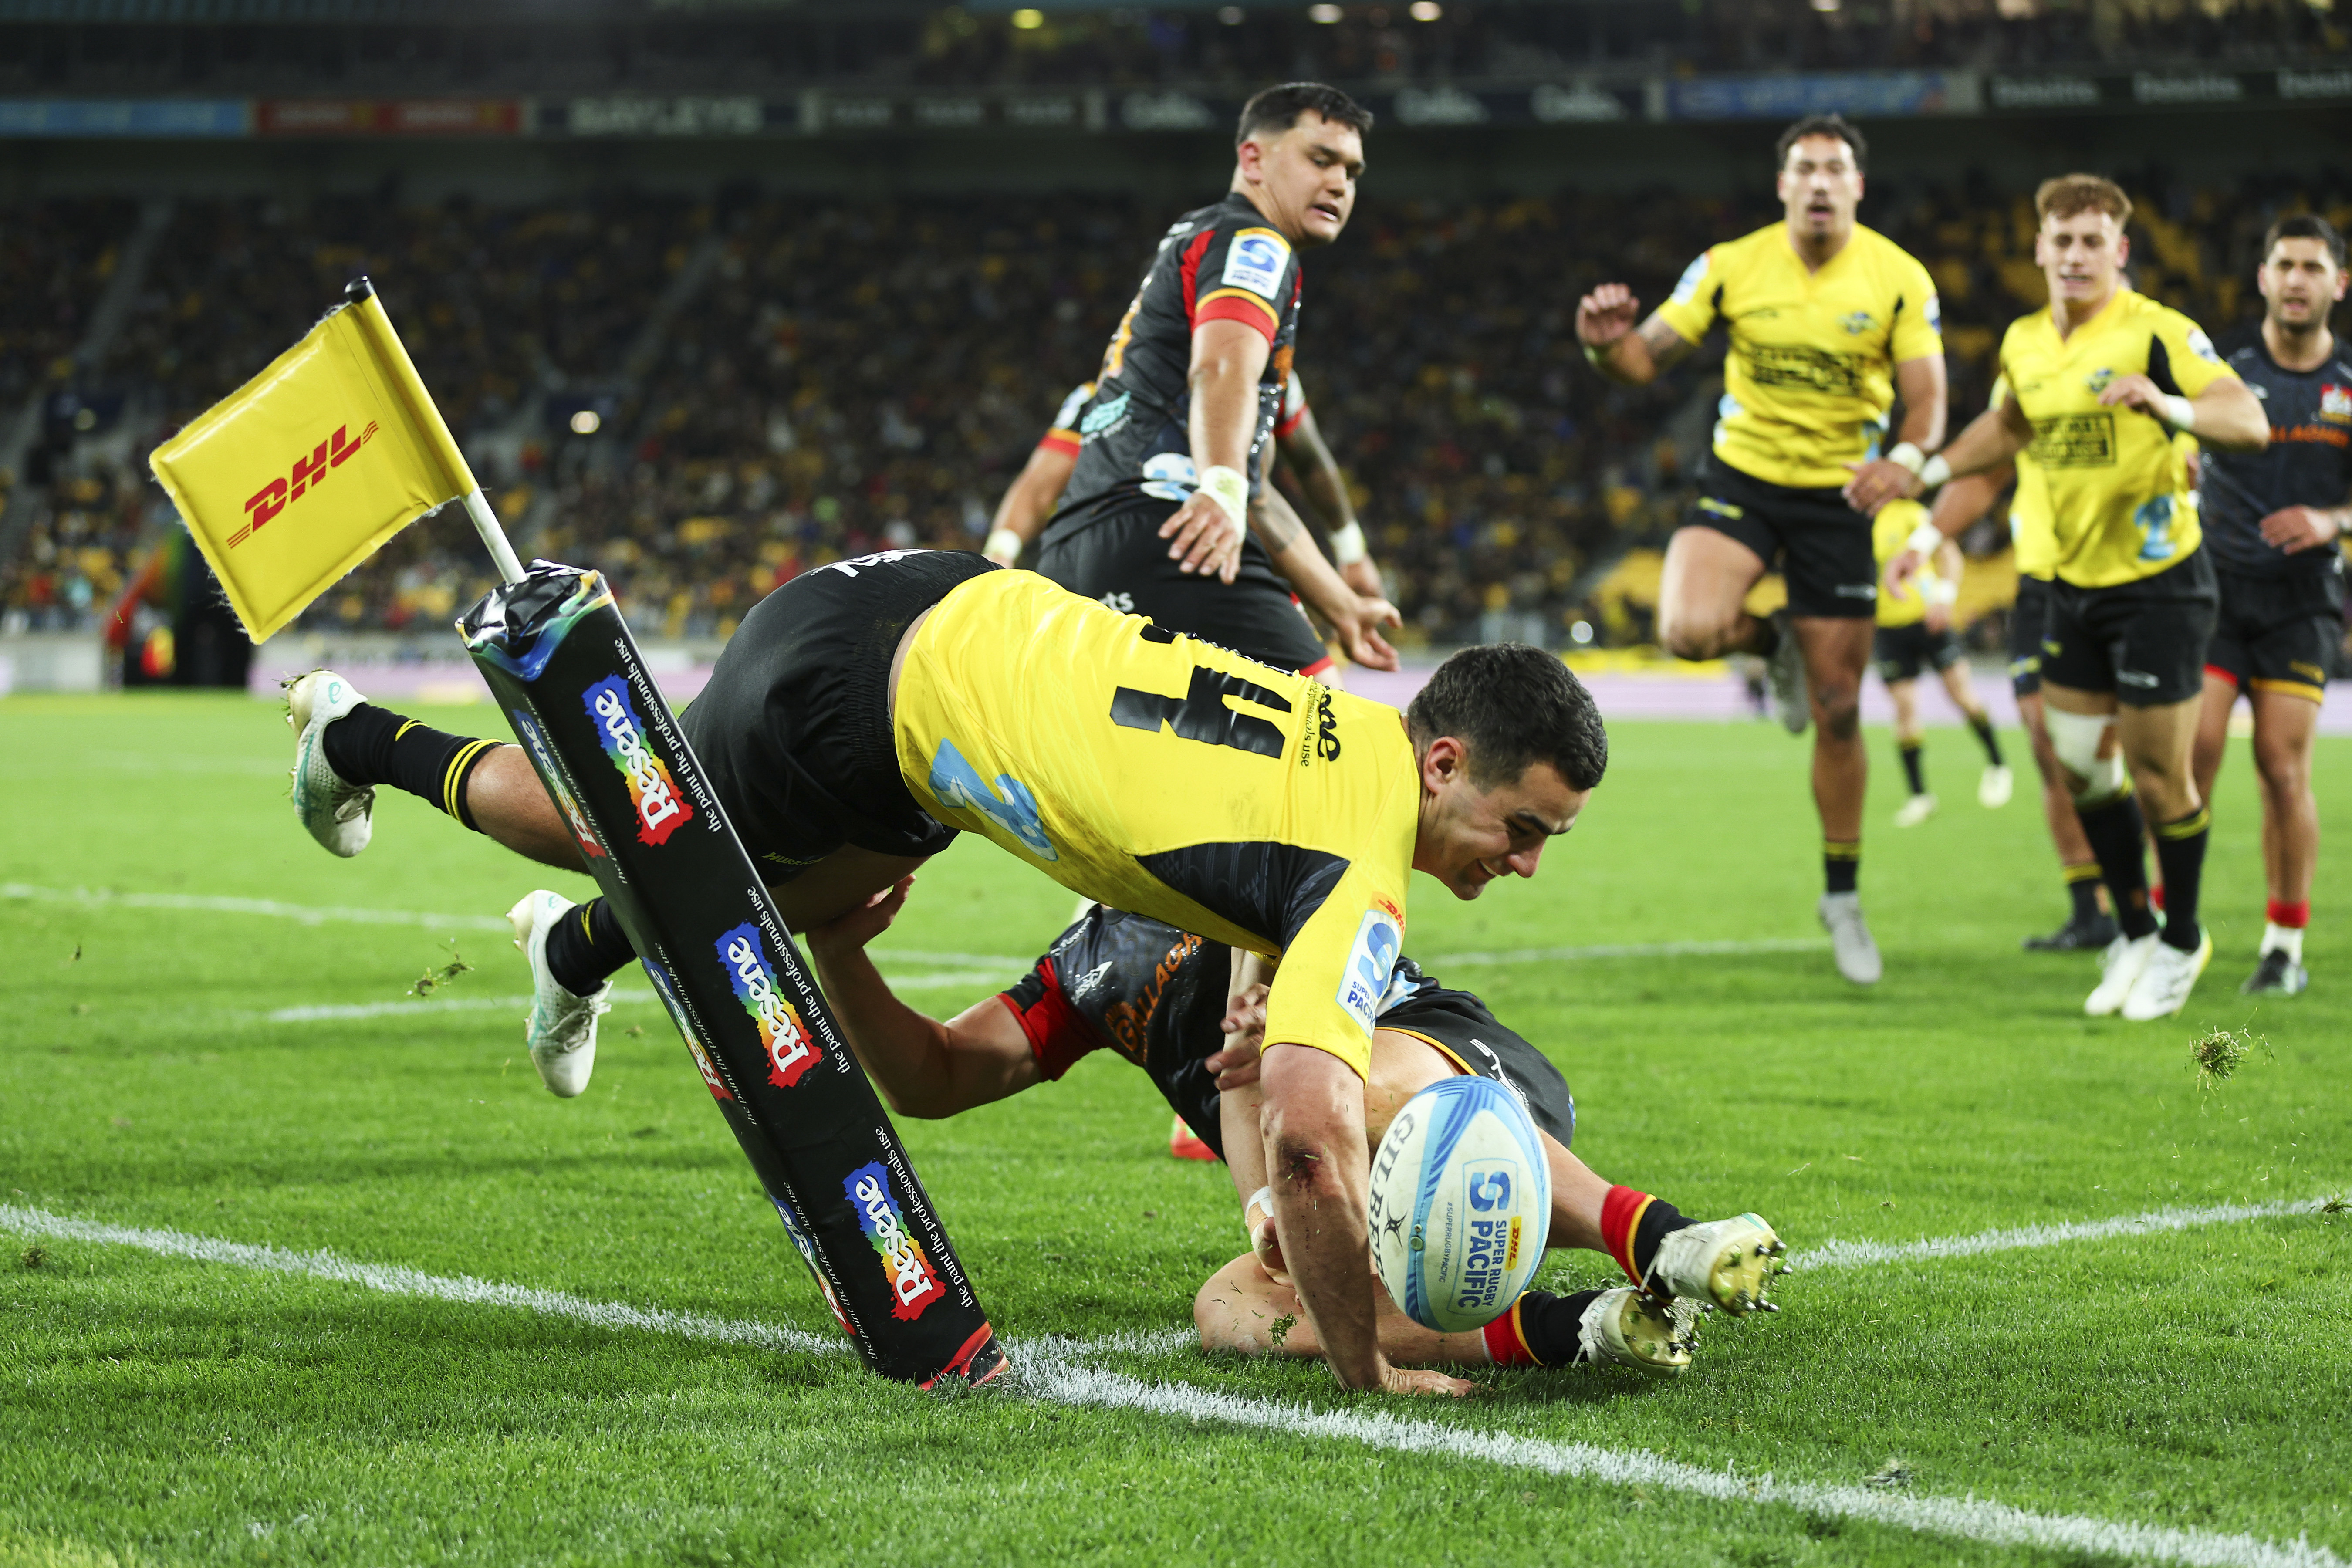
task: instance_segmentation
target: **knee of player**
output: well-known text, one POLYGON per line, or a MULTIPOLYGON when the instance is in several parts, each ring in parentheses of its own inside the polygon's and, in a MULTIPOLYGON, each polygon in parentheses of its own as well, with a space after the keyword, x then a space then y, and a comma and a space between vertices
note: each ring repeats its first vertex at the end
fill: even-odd
POLYGON ((2129 781, 2121 750, 2107 738, 2111 721, 2105 715, 2081 714, 2053 708, 2045 710, 2044 721, 2054 759, 2065 774, 2069 792, 2078 808, 2103 805, 2128 792, 2129 781))
POLYGON ((1657 624, 1660 644, 1675 658, 1693 660, 1711 658, 1721 653, 1729 627, 1711 618, 1703 618, 1685 614, 1671 614, 1662 610, 1657 624))
POLYGON ((2309 786, 2310 759, 2303 745, 2257 734, 2253 748, 2256 771, 2265 788, 2277 796, 2298 796, 2309 786))
POLYGON ((1195 1295, 1192 1316, 1202 1349, 1252 1355, 1267 1353, 1274 1347, 1268 1337, 1271 1327, 1283 1314, 1274 1310, 1273 1285, 1253 1255, 1244 1254, 1213 1274, 1195 1295))
POLYGON ((1850 741, 1858 734, 1860 701, 1858 686, 1840 680, 1816 689, 1814 697, 1820 728, 1824 735, 1839 741, 1850 741))

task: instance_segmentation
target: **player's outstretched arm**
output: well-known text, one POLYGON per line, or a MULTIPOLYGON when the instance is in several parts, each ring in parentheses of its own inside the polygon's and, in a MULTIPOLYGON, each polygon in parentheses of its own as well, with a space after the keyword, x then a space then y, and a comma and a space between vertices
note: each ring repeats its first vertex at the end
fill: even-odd
POLYGON ((908 1007, 896 997, 864 950, 897 918, 914 879, 911 874, 849 913, 807 931, 806 940, 821 984, 851 1047, 893 1111, 923 1119, 940 1119, 1011 1095, 1038 1081, 1040 1071, 1025 1033, 1010 1009, 992 995, 944 1024, 908 1007))
POLYGON ((1644 384, 1694 346, 1655 312, 1636 327, 1639 301, 1626 285, 1612 283, 1601 285, 1579 301, 1575 328, 1589 362, 1605 377, 1627 384, 1644 384))
POLYGON ((1248 458, 1259 416, 1260 382, 1272 350, 1269 339, 1251 326, 1225 319, 1204 321, 1193 331, 1188 375, 1188 437, 1199 488, 1162 525, 1159 533, 1171 541, 1169 554, 1184 573, 1213 574, 1229 584, 1236 574, 1248 508, 1248 458))
POLYGON ((1278 570, 1303 599, 1332 626, 1349 658, 1357 664, 1391 672, 1400 668, 1397 653, 1380 635, 1381 626, 1402 626, 1402 613, 1384 600, 1361 596, 1341 578, 1324 557, 1302 521, 1277 490, 1268 485, 1250 505, 1254 529, 1278 570))
POLYGON ((1336 565, 1340 577, 1360 595, 1375 599, 1384 598, 1384 589, 1378 568, 1369 556, 1346 479, 1321 433, 1312 407, 1302 406, 1288 433, 1276 435, 1281 457, 1297 477, 1309 504, 1331 537, 1336 565))
POLYGON ((1055 508, 1075 467, 1076 455, 1057 446, 1042 443, 1033 449, 1023 469, 1001 500, 982 552, 991 560, 1008 567, 1014 564, 1023 547, 1040 532, 1055 508))

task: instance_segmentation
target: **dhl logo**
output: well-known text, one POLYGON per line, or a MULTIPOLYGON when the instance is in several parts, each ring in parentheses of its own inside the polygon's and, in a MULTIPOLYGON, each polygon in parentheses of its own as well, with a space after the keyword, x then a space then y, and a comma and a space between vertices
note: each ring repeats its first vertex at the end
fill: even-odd
POLYGON ((319 442, 310 454, 296 458, 288 478, 274 479, 244 504, 251 521, 230 535, 227 546, 234 549, 324 480, 329 470, 343 464, 378 432, 379 423, 371 420, 354 441, 348 438, 348 426, 339 426, 329 439, 319 442))

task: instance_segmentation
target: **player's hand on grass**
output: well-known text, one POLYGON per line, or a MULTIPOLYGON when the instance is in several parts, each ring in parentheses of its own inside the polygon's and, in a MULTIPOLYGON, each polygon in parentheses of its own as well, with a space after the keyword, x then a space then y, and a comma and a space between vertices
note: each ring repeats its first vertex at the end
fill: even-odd
POLYGON ((1405 1395, 1435 1395, 1465 1397, 1480 1393, 1479 1385, 1433 1370, 1400 1368, 1388 1363, 1383 1356, 1381 1360, 1381 1386, 1385 1393, 1405 1395))
POLYGON ((1872 517, 1890 500, 1916 498, 1924 489, 1917 476, 1904 465, 1881 457, 1860 464, 1845 464, 1853 474, 1843 488, 1844 498, 1853 510, 1872 517))
POLYGON ((1891 598, 1907 595, 1910 584, 1926 563, 1924 552, 1906 548, 1888 562, 1884 574, 1883 588, 1891 598))
POLYGON ((1266 984, 1250 984, 1234 996, 1220 1027, 1229 1037, 1224 1048, 1204 1060, 1204 1067, 1213 1073, 1221 1091, 1247 1087, 1259 1081, 1265 1017, 1266 984))
POLYGON ((1228 584, 1234 580, 1245 531, 1243 523, 1228 513, 1218 500, 1204 493, 1195 492, 1160 526, 1159 536, 1171 541, 1168 558, 1180 562, 1181 572, 1205 575, 1213 573, 1228 584))
POLYGON ((813 925, 804 933, 811 948, 825 947, 837 951, 862 949, 889 928, 903 909, 916 875, 908 873, 890 887, 881 889, 846 912, 831 921, 813 925))
POLYGON ((2334 512, 2305 506, 2284 508, 2264 517, 2259 524, 2263 540, 2289 555, 2334 543, 2342 531, 2334 512))
POLYGON ((1400 668, 1401 662, 1395 650, 1381 635, 1380 626, 1402 626, 1402 612, 1382 598, 1360 596, 1353 606, 1344 608, 1332 619, 1334 630, 1349 659, 1355 664, 1375 669, 1392 672, 1400 668))
POLYGON ((1583 344, 1598 349, 1606 349, 1633 331, 1638 320, 1639 301, 1629 287, 1621 283, 1603 283, 1579 301, 1575 324, 1577 336, 1583 344))

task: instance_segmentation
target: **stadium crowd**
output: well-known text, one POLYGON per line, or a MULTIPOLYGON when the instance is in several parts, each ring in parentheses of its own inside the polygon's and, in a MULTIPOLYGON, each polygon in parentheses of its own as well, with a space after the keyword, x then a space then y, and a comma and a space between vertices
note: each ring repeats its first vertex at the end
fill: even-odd
MULTIPOLYGON (((184 205, 105 365, 73 378, 110 417, 8 513, 21 543, 0 565, 0 608, 14 626, 73 626, 98 616, 171 515, 142 470, 146 447, 280 353, 357 272, 368 272, 523 548, 607 569, 646 637, 722 638, 750 603, 798 570, 862 550, 915 543, 976 548, 992 506, 1068 387, 1089 375, 1170 212, 1164 205, 1090 197, 885 204, 738 197, 699 205, 641 197, 533 207, 322 203, 300 213, 246 201, 184 205), (707 237, 716 259, 631 374, 655 302, 707 237), (574 434, 572 410, 604 408, 593 433, 574 434)), ((1720 346, 1652 389, 1616 388, 1584 371, 1570 323, 1580 290, 1618 278, 1654 301, 1705 245, 1773 218, 1761 204, 1649 195, 1446 204, 1365 201, 1342 241, 1308 261, 1298 366, 1414 636, 1439 644, 1531 636, 1557 644, 1582 619, 1607 643, 1647 640, 1643 608, 1593 592, 1598 573, 1632 545, 1660 543, 1680 514, 1706 432, 1720 346)), ((2001 328, 2042 301, 2021 194, 1878 184, 1862 215, 1926 260, 1942 289, 1956 425, 1983 406, 2001 328)), ((2317 191, 2258 175, 2225 191, 2141 178, 2134 265, 2138 286, 2228 337, 2251 321, 2252 254, 2270 218, 2304 202, 2352 220, 2352 185, 2317 191)), ((67 263, 130 225, 131 212, 63 202, 0 216, 0 299, 55 301, 11 317, 0 373, 27 379, 71 340, 104 268, 67 263)), ((313 628, 394 630, 446 623, 489 582, 467 530, 415 528, 308 614, 313 628)))

